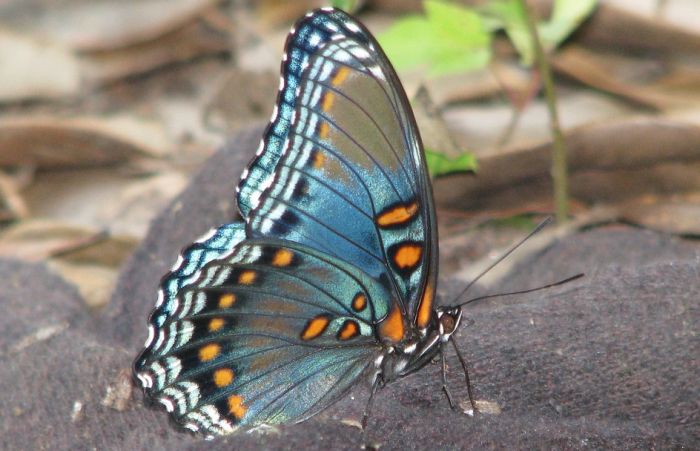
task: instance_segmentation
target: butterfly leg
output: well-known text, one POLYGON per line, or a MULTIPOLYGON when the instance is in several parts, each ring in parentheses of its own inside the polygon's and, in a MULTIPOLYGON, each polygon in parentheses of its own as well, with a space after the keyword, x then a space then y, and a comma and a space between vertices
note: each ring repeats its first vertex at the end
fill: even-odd
POLYGON ((444 348, 444 344, 441 344, 440 347, 441 369, 442 377, 442 389, 446 396, 451 409, 454 410, 455 406, 451 394, 447 385, 447 377, 446 379, 447 368, 445 355, 444 348))
POLYGON ((469 400, 474 413, 478 412, 478 409, 474 400, 472 389, 468 373, 467 365, 465 360, 459 351, 454 339, 450 338, 449 342, 451 342, 459 360, 464 372, 465 377, 465 381, 467 388, 469 400))
POLYGON ((373 400, 375 394, 382 382, 382 378, 380 374, 376 374, 371 390, 369 398, 363 413, 361 425, 363 432, 366 428, 367 422, 370 414, 373 400))

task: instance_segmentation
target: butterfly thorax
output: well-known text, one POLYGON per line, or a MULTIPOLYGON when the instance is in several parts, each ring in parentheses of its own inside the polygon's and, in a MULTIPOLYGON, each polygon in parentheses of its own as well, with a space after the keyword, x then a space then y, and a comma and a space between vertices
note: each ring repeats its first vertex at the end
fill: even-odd
POLYGON ((457 330, 461 320, 462 312, 460 307, 453 307, 445 308, 439 307, 433 311, 433 317, 429 326, 401 344, 387 347, 384 353, 375 363, 376 372, 385 384, 417 371, 431 361, 440 351, 442 345, 451 339, 451 335, 457 330))

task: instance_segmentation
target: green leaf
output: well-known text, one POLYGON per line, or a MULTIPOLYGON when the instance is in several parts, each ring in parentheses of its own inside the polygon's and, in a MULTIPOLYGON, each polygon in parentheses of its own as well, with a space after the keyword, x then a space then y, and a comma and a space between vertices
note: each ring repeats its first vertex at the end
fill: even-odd
MULTIPOLYGON (((531 36, 527 26, 526 14, 521 0, 493 0, 482 7, 480 11, 488 28, 493 31, 504 30, 520 55, 522 64, 528 66, 533 64, 535 54, 531 36)), ((551 50, 558 46, 593 12, 599 0, 555 0, 552 15, 549 21, 537 24, 539 37, 545 50, 551 50)))
POLYGON ((592 14, 598 4, 598 0, 555 0, 552 16, 549 22, 540 24, 538 28, 539 33, 545 48, 554 48, 561 44, 582 22, 592 14))
POLYGON ((426 161, 431 176, 436 177, 447 174, 457 172, 476 171, 478 166, 475 156, 469 152, 465 152, 454 158, 451 158, 442 153, 429 149, 425 149, 426 161))
POLYGON ((526 15, 523 4, 520 0, 493 0, 482 7, 480 11, 487 18, 492 31, 503 29, 520 55, 522 64, 526 66, 532 66, 535 54, 531 36, 528 29, 526 15))
POLYGON ((458 72, 470 71, 486 67, 491 57, 491 36, 478 14, 470 9, 440 1, 431 0, 424 3, 427 16, 410 16, 399 20, 387 31, 379 37, 379 41, 394 65, 399 69, 419 67, 427 68, 429 77, 458 72))

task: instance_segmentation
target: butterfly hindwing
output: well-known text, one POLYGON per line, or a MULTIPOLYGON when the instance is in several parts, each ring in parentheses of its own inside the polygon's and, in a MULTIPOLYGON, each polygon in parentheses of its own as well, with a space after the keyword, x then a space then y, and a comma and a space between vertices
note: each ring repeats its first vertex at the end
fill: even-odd
POLYGON ((173 315, 174 311, 182 308, 178 304, 177 296, 181 289, 196 279, 202 267, 209 262, 229 252, 239 243, 245 239, 245 225, 239 222, 229 224, 213 229, 184 249, 170 272, 162 279, 155 308, 151 314, 149 322, 149 336, 145 346, 150 346, 154 340, 162 340, 163 336, 158 336, 156 331, 161 329, 169 317, 173 315))
POLYGON ((230 432, 240 425, 248 426, 286 422, 304 419, 336 400, 369 365, 381 351, 375 339, 377 318, 387 314, 377 310, 377 300, 391 295, 371 278, 344 262, 299 244, 267 239, 242 241, 229 253, 209 262, 199 269, 197 277, 179 291, 176 302, 177 307, 157 329, 162 338, 153 341, 135 364, 135 370, 151 399, 164 405, 182 426, 211 435, 230 432))

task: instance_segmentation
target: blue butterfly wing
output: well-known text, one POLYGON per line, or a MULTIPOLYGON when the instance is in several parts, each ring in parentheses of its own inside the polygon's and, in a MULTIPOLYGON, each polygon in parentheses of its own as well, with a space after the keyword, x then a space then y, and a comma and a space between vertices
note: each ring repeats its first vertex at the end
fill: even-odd
MULTIPOLYGON (((175 421, 184 427, 210 436, 231 432, 238 427, 300 421, 318 412, 339 398, 382 351, 375 338, 375 326, 378 320, 375 305, 391 295, 372 278, 345 262, 298 243, 265 238, 245 240, 201 266, 178 292, 155 310, 151 318, 152 335, 146 348, 136 361, 134 370, 149 399, 164 405, 175 421), (159 320, 167 310, 165 321, 159 320)), ((164 280, 166 286, 177 277, 176 271, 164 280)), ((192 254, 185 250, 183 261, 188 263, 192 254)))
POLYGON ((275 115, 265 135, 259 152, 243 175, 238 191, 239 208, 245 222, 220 226, 189 247, 162 283, 157 304, 150 317, 147 346, 134 363, 134 371, 149 399, 165 406, 175 421, 186 428, 212 436, 255 425, 302 421, 337 400, 385 350, 385 342, 400 342, 412 325, 424 330, 429 325, 437 267, 437 251, 435 213, 419 135, 406 96, 391 65, 367 30, 340 10, 317 10, 299 22, 287 41, 282 84, 275 115))
MULTIPOLYGON (((295 104, 288 107, 291 114, 274 172, 258 186, 256 194, 248 199, 253 207, 246 218, 250 236, 272 236, 302 243, 356 265, 396 294, 397 305, 386 304, 378 307, 381 315, 387 315, 396 308, 420 328, 427 327, 432 311, 432 297, 437 271, 437 245, 436 224, 431 190, 418 131, 404 92, 392 67, 376 42, 364 28, 342 12, 320 10, 297 25, 295 33, 304 33, 304 40, 316 43, 315 51, 306 57, 304 67, 295 83, 295 104), (327 33, 328 24, 324 20, 349 32, 327 33)), ((241 183, 246 188, 250 177, 241 183)))
POLYGON ((161 328, 177 307, 177 296, 180 291, 198 277, 200 271, 203 266, 229 252, 239 243, 246 238, 245 225, 240 222, 225 225, 211 230, 183 250, 178 260, 168 274, 162 279, 155 308, 149 321, 149 336, 147 340, 147 346, 154 339, 157 328, 161 328))
POLYGON ((281 68, 280 87, 272 119, 261 142, 256 156, 245 171, 237 188, 238 205, 242 216, 246 218, 257 203, 260 196, 273 176, 282 154, 285 142, 289 135, 294 109, 298 106, 297 89, 300 84, 303 72, 308 65, 310 57, 333 36, 339 34, 354 35, 361 39, 366 39, 360 29, 354 30, 347 26, 348 21, 353 21, 344 13, 337 10, 318 10, 310 13, 295 25, 289 35, 285 44, 285 51, 281 68))

